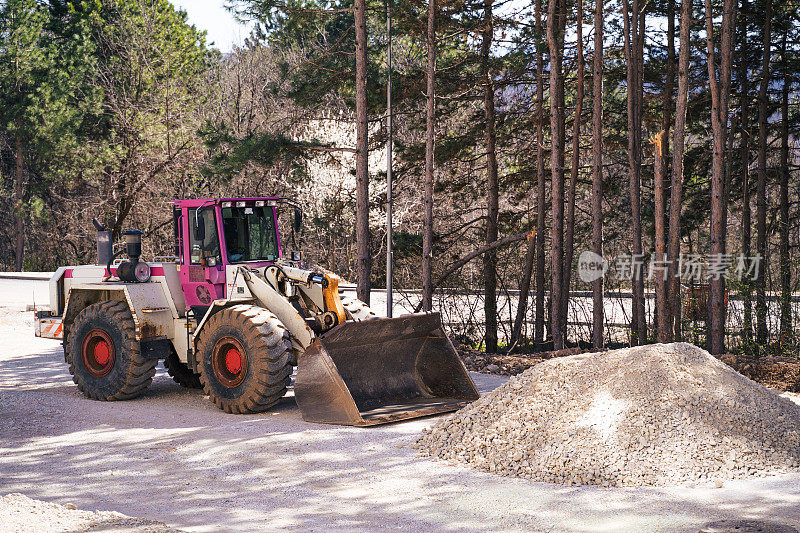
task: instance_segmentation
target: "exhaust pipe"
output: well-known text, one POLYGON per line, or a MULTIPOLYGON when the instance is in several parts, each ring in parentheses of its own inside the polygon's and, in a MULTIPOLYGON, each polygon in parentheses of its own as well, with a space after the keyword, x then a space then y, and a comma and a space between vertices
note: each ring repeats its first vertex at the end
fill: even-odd
POLYGON ((106 229, 104 225, 99 222, 97 218, 93 218, 92 222, 97 231, 96 237, 97 259, 97 265, 104 266, 111 262, 113 254, 112 232, 106 229))

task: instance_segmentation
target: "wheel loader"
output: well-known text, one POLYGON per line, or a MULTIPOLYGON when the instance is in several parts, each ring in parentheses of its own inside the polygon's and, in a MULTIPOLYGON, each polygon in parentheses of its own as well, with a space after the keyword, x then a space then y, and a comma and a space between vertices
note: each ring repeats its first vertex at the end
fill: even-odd
POLYGON ((124 231, 124 244, 113 254, 112 235, 96 219, 98 264, 60 267, 49 281, 50 309, 36 311, 36 336, 62 340, 65 360, 78 388, 88 397, 97 400, 129 400, 141 394, 151 382, 160 359, 174 380, 183 386, 201 388, 219 408, 228 413, 258 413, 273 407, 288 391, 294 374, 294 397, 305 421, 358 426, 369 426, 455 410, 478 398, 478 393, 441 324, 439 313, 411 314, 394 318, 378 318, 364 303, 339 293, 341 278, 320 268, 305 268, 300 251, 286 252, 279 230, 279 210, 286 209, 295 218, 290 225, 292 237, 302 229, 302 209, 289 199, 273 197, 195 199, 173 201, 174 256, 142 262, 142 231, 124 231))

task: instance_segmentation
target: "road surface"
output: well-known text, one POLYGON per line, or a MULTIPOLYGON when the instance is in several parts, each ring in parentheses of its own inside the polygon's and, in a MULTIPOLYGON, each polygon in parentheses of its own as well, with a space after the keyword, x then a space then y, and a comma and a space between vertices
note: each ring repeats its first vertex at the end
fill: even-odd
MULTIPOLYGON (((79 509, 114 511, 190 531, 252 530, 371 531, 697 531, 708 522, 748 518, 800 525, 800 474, 731 482, 719 489, 709 486, 640 489, 608 489, 597 487, 570 487, 500 477, 418 456, 410 446, 431 418, 372 428, 339 427, 304 423, 291 396, 284 399, 273 411, 259 415, 225 415, 198 391, 179 388, 161 369, 145 395, 133 401, 105 403, 85 399, 71 382, 59 343, 33 337, 32 313, 23 311, 34 294, 38 302, 44 292, 37 282, 0 279, 0 494, 17 493, 48 502, 76 504, 79 509)), ((481 390, 486 392, 504 381, 503 377, 472 374, 481 390)))

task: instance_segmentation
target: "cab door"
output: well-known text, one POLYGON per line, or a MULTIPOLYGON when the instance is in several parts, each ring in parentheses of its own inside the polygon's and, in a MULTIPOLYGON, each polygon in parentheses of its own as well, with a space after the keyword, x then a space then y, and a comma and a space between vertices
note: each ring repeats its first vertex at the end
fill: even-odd
POLYGON ((191 307, 197 316, 203 316, 214 299, 225 298, 225 274, 220 244, 217 220, 217 205, 210 205, 199 208, 183 208, 182 224, 183 236, 182 242, 183 256, 181 271, 181 283, 187 307, 191 307), (199 239, 195 231, 195 225, 202 225, 202 234, 199 239))

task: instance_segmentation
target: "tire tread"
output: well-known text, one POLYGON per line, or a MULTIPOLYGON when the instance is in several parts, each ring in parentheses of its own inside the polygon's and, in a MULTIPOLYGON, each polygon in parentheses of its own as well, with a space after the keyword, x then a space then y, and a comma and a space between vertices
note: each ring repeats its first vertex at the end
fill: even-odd
POLYGON ((237 304, 218 312, 209 319, 197 342, 197 350, 199 354, 211 353, 211 332, 223 324, 233 326, 241 331, 248 344, 256 348, 246 355, 250 361, 251 371, 255 373, 247 388, 238 399, 223 398, 216 395, 210 381, 216 379, 213 375, 207 375, 205 363, 200 365, 200 380, 204 391, 221 410, 234 414, 255 413, 265 411, 276 404, 284 396, 291 381, 292 366, 292 347, 289 333, 277 317, 268 310, 260 307, 246 304, 237 304))
POLYGON ((129 363, 126 369, 125 382, 116 392, 109 394, 97 389, 86 382, 80 372, 76 372, 75 363, 71 354, 74 350, 79 348, 75 345, 83 339, 74 339, 75 335, 69 335, 67 342, 67 347, 69 370, 74 382, 83 393, 89 398, 106 401, 128 400, 139 396, 151 383, 156 371, 157 360, 149 360, 142 357, 139 344, 136 340, 135 333, 135 324, 130 310, 126 302, 120 301, 105 301, 88 306, 80 312, 71 326, 69 331, 77 331, 86 322, 97 319, 104 319, 118 324, 123 334, 123 345, 118 348, 129 355, 129 363))

